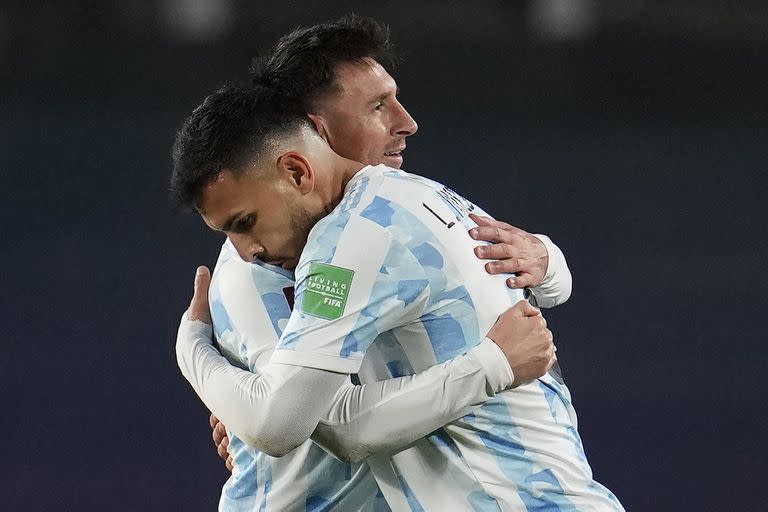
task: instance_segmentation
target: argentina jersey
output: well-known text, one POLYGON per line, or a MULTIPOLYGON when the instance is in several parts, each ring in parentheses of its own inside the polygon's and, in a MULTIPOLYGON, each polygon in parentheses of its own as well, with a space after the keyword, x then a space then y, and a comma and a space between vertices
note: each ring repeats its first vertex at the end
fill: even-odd
MULTIPOLYGON (((479 344, 499 315, 524 297, 521 291, 507 288, 504 276, 490 276, 471 250, 477 244, 466 231, 475 225, 468 216, 471 211, 483 215, 482 210, 437 182, 379 165, 362 169, 347 185, 341 204, 313 227, 296 271, 296 306, 272 360, 344 373, 359 373, 363 382, 417 373, 456 356, 479 344)), ((593 479, 576 427, 576 418, 568 388, 549 374, 532 383, 502 392, 467 416, 435 432, 394 456, 374 456, 367 459, 392 510, 546 510, 551 511, 624 510, 612 493, 593 479)))
MULTIPOLYGON (((272 457, 247 445, 231 432, 227 432, 230 439, 228 450, 233 459, 233 472, 223 487, 219 503, 219 511, 303 511, 319 511, 342 510, 375 512, 388 510, 367 465, 343 463, 330 456, 311 441, 307 441, 283 457, 272 457)), ((214 272, 209 292, 209 299, 214 331, 221 353, 234 364, 258 374, 272 354, 291 312, 294 282, 292 273, 278 267, 247 263, 241 260, 228 239, 222 247, 214 272)))

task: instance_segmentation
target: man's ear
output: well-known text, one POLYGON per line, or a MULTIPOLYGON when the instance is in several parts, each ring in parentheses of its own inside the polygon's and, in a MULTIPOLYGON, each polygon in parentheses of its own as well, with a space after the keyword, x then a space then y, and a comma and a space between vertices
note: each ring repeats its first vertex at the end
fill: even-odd
POLYGON ((304 156, 297 152, 292 151, 283 154, 278 157, 277 164, 278 170, 289 179, 290 183, 298 189, 303 194, 308 194, 314 190, 315 180, 316 176, 314 170, 309 162, 304 156))
POLYGON ((329 136, 326 122, 325 118, 321 115, 308 113, 307 115, 310 121, 321 138, 327 142, 325 143, 329 143, 329 136))

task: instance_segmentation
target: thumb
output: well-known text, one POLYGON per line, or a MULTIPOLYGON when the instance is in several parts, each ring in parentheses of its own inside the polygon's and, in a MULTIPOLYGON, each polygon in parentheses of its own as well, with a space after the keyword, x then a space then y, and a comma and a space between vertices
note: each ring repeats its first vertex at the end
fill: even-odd
POLYGON ((536 316, 540 314, 540 310, 532 305, 526 300, 521 300, 513 306, 510 310, 510 312, 514 312, 515 316, 523 317, 527 317, 536 316))
POLYGON ((211 278, 209 269, 203 265, 197 268, 194 283, 194 289, 193 296, 191 300, 188 312, 188 318, 191 320, 198 320, 209 324, 211 320, 208 303, 208 292, 211 278))

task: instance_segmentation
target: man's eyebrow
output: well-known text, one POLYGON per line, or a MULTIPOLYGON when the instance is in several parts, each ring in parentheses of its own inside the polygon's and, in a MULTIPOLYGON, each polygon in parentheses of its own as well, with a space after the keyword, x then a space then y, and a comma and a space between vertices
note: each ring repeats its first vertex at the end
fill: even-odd
MULTIPOLYGON (((370 102, 371 104, 379 102, 381 102, 391 95, 389 91, 375 96, 370 102)), ((396 87, 396 88, 394 96, 396 97, 399 95, 400 91, 400 86, 396 87)))

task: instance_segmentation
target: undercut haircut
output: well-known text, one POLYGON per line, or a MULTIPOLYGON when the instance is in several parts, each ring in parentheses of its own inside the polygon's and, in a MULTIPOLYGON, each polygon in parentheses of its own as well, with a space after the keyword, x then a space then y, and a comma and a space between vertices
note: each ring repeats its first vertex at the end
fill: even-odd
POLYGON ((306 112, 312 112, 316 100, 326 94, 341 90, 336 82, 335 69, 339 63, 363 63, 372 58, 390 72, 396 61, 389 27, 372 19, 353 15, 348 15, 334 21, 294 30, 280 39, 271 54, 253 60, 251 70, 251 80, 254 85, 268 86, 297 101, 306 112))
POLYGON ((258 161, 264 154, 270 142, 295 133, 303 127, 311 127, 306 115, 298 103, 277 93, 269 88, 257 86, 227 85, 210 95, 189 115, 176 135, 172 150, 173 169, 170 183, 171 199, 183 207, 198 210, 204 187, 216 179, 223 169, 229 170, 237 176, 242 175, 251 163, 258 161))

